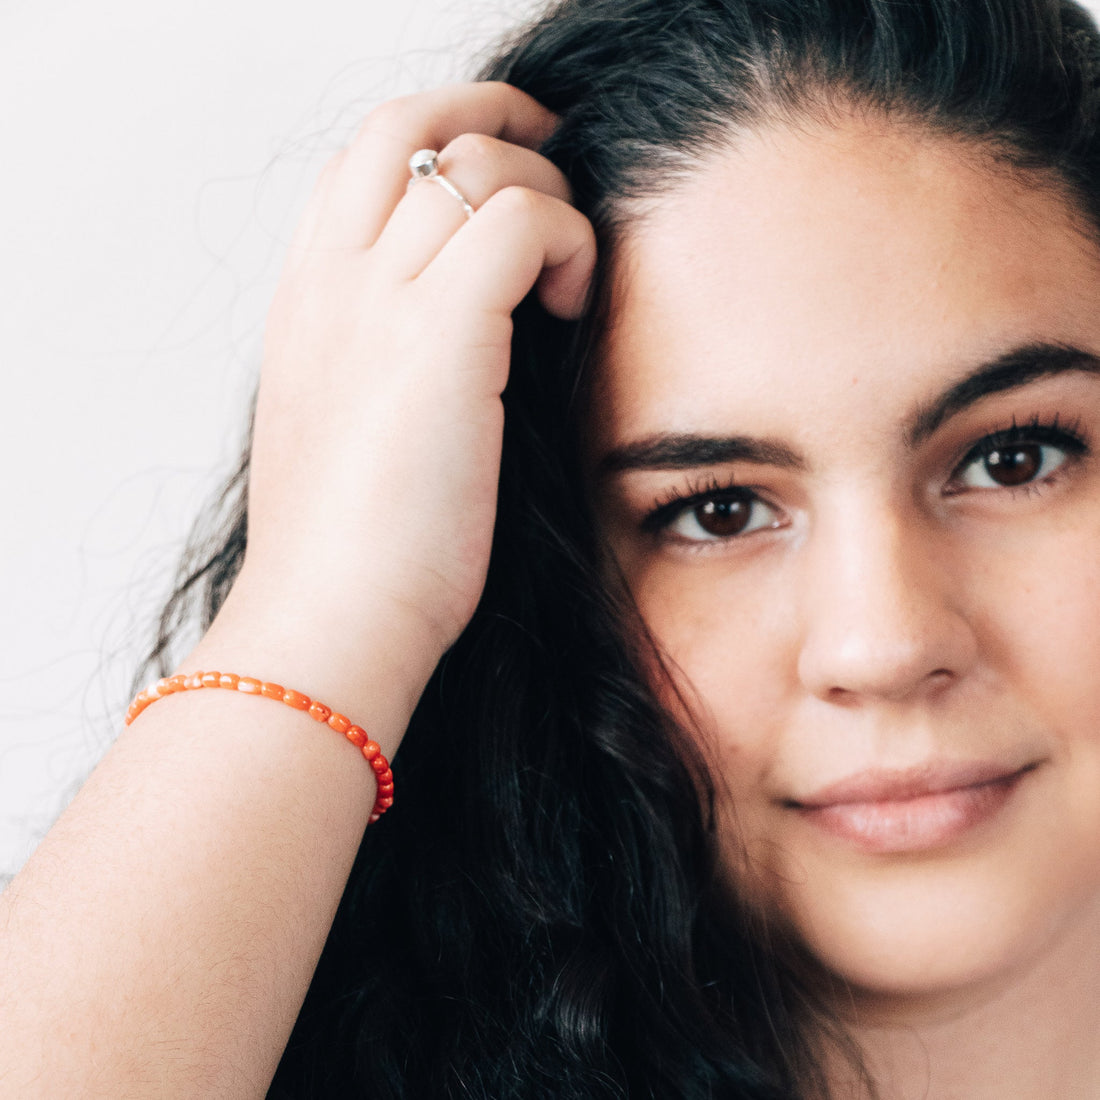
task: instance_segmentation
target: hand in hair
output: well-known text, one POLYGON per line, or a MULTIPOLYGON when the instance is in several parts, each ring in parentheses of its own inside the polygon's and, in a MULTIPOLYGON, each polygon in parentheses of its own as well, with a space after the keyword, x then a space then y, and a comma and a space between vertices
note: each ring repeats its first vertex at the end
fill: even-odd
POLYGON ((582 312, 596 251, 590 223, 569 204, 570 189, 562 173, 534 150, 550 135, 557 119, 528 96, 505 84, 482 82, 396 100, 371 113, 353 144, 328 163, 293 243, 268 322, 252 459, 247 556, 238 587, 265 604, 285 598, 310 605, 307 628, 355 650, 358 621, 384 620, 405 651, 415 655, 424 678, 466 625, 483 587, 493 527, 503 415, 499 397, 508 377, 512 311, 537 282, 538 295, 549 312, 570 319, 582 312), (409 154, 423 147, 439 149, 441 170, 477 209, 472 219, 443 187, 423 184, 406 190, 409 154))

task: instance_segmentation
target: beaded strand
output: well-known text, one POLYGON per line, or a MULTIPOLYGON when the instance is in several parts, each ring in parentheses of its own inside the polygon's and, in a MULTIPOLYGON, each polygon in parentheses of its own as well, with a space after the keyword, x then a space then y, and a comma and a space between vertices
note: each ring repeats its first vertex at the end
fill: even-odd
POLYGON ((370 823, 376 822, 393 804, 393 773, 378 744, 369 738, 365 731, 343 715, 299 692, 284 688, 279 684, 228 673, 201 672, 178 674, 161 679, 137 695, 127 710, 125 723, 128 727, 148 706, 164 696, 188 690, 220 688, 271 699, 305 712, 316 721, 327 725, 357 747, 376 775, 377 785, 376 800, 369 819, 370 823))

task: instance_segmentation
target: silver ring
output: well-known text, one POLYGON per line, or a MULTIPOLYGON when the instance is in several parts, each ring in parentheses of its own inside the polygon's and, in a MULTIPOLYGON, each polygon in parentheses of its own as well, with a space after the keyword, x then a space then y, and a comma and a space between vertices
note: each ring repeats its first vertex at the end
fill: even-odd
POLYGON ((408 163, 411 176, 408 184, 410 188, 418 182, 427 181, 436 183, 442 187, 461 204, 467 219, 471 218, 475 212, 473 207, 466 198, 448 178, 439 172, 438 151, 427 149, 420 149, 411 156, 408 163))

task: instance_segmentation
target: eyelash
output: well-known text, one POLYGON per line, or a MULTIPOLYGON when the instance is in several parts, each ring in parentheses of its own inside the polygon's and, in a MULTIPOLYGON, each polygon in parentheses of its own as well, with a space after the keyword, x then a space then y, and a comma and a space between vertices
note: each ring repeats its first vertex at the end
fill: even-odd
POLYGON ((685 490, 674 489, 657 499, 642 521, 642 530, 651 534, 660 534, 685 513, 704 504, 738 501, 757 502, 762 500, 755 491, 745 485, 731 480, 723 482, 712 475, 705 480, 689 483, 685 490))
MULTIPOLYGON (((990 492, 988 488, 953 487, 967 469, 1010 447, 1025 445, 1053 446, 1064 452, 1065 458, 1049 475, 1017 486, 996 486, 1001 492, 1030 494, 1040 491, 1054 481, 1066 466, 1084 457, 1091 449, 1078 423, 1063 425, 1056 414, 1052 419, 1045 421, 1037 415, 1021 425, 1014 420, 1009 427, 988 433, 972 446, 956 464, 947 484, 949 496, 964 492, 990 492)), ((731 479, 723 481, 711 475, 704 480, 691 482, 683 489, 673 489, 654 501, 641 523, 642 532, 658 536, 665 532, 683 515, 704 504, 742 501, 752 504, 767 504, 754 489, 731 479)), ((709 539, 683 540, 701 543, 728 541, 716 536, 709 539)), ((729 542, 744 536, 732 535, 729 542)))
MULTIPOLYGON (((967 491, 966 487, 951 489, 965 470, 988 458, 996 452, 1023 445, 1053 446, 1064 452, 1065 458, 1051 473, 1041 478, 1016 486, 1001 485, 996 488, 1012 493, 1022 492, 1029 494, 1041 491, 1055 480, 1065 467, 1086 455, 1091 449, 1077 421, 1064 426, 1056 414, 1051 420, 1045 421, 1036 415, 1021 425, 1014 420, 1009 427, 989 433, 972 446, 956 465, 948 482, 948 495, 967 491)), ((988 488, 974 491, 992 491, 988 488)))

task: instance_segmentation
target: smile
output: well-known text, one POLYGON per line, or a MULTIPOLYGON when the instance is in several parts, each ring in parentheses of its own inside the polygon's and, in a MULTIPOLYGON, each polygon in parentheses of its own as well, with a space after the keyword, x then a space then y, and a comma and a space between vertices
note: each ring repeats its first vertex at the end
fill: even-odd
POLYGON ((917 852, 947 845, 978 825, 991 819, 1005 806, 1025 775, 1034 770, 1037 763, 1008 771, 1000 767, 980 765, 902 772, 868 772, 831 786, 808 799, 786 803, 816 828, 872 854, 917 852))

